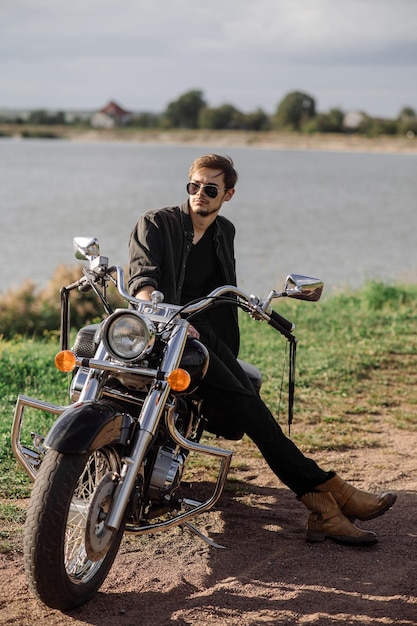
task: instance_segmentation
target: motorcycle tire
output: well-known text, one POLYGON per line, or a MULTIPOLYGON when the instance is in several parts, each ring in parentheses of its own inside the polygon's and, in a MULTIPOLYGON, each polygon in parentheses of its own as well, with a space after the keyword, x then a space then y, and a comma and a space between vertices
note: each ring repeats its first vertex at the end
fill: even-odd
POLYGON ((37 597, 48 607, 65 611, 71 610, 91 600, 104 581, 116 557, 123 535, 124 523, 116 533, 105 528, 103 521, 114 489, 114 477, 120 469, 119 455, 113 448, 102 448, 91 453, 75 454, 62 454, 50 449, 42 463, 34 485, 27 514, 24 537, 24 552, 25 570, 29 585, 37 597))

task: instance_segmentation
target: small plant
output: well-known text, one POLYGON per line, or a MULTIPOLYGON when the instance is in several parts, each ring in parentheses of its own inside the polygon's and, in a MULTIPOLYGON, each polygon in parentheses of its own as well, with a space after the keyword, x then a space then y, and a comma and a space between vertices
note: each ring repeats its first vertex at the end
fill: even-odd
MULTIPOLYGON (((38 290, 32 282, 25 281, 22 286, 15 290, 10 290, 4 295, 0 295, 0 337, 7 339, 12 339, 19 336, 43 338, 50 333, 58 333, 60 325, 60 308, 61 304, 60 293, 61 288, 74 282, 82 276, 80 266, 73 267, 59 266, 47 286, 42 290, 38 290)), ((88 323, 92 323, 101 319, 103 315, 103 307, 94 292, 81 293, 75 290, 71 294, 71 323, 74 328, 78 328, 88 323)), ((125 306, 114 286, 110 285, 108 291, 108 299, 113 306, 125 306)))

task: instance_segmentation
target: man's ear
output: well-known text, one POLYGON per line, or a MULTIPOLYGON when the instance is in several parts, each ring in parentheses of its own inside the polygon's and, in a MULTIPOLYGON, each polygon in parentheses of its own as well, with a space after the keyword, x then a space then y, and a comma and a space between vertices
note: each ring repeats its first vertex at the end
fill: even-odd
POLYGON ((232 189, 228 189, 225 195, 224 200, 225 201, 229 201, 231 199, 235 192, 235 190, 233 187, 232 189))

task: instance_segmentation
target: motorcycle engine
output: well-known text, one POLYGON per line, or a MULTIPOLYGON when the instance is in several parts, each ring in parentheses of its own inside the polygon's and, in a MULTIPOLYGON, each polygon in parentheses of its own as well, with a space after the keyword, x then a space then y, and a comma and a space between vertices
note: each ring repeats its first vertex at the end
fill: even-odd
MULTIPOLYGON (((151 498, 159 499, 168 493, 172 494, 177 488, 181 481, 185 463, 188 453, 171 440, 167 439, 159 448, 151 477, 149 489, 149 494, 151 498)), ((184 397, 178 396, 176 399, 176 410, 175 427, 182 436, 186 438, 192 437, 193 428, 196 422, 199 418, 194 406, 190 400, 184 397)))
POLYGON ((172 447, 168 445, 161 446, 158 451, 157 457, 152 474, 149 489, 149 493, 150 497, 159 499, 166 494, 175 490, 180 484, 186 458, 186 454, 182 450, 176 451, 177 446, 173 442, 172 447))

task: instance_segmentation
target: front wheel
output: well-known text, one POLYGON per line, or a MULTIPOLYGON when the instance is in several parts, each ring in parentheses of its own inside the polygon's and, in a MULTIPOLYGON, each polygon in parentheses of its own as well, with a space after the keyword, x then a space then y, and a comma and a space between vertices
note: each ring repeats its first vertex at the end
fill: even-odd
POLYGON ((62 454, 50 449, 43 461, 35 482, 26 519, 24 539, 24 555, 26 575, 30 586, 39 599, 49 607, 65 611, 75 608, 91 599, 104 581, 116 556, 123 534, 123 526, 115 533, 106 528, 104 523, 112 498, 116 476, 120 470, 120 461, 117 452, 111 448, 103 448, 91 453, 81 454, 62 454))

